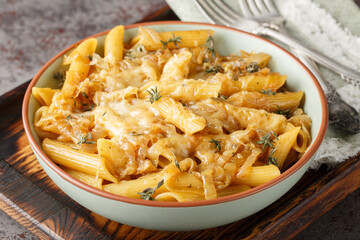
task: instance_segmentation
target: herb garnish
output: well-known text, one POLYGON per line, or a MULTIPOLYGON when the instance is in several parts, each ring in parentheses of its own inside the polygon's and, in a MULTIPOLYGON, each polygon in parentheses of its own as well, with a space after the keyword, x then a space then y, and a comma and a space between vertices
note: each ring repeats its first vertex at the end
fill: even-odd
POLYGON ((130 132, 129 135, 136 136, 140 136, 145 134, 139 134, 134 132, 130 132))
POLYGON ((218 66, 206 68, 205 71, 207 73, 213 73, 224 72, 224 70, 221 66, 217 65, 218 66))
POLYGON ((262 88, 262 91, 258 91, 263 94, 271 96, 269 95, 274 95, 277 93, 275 92, 270 89, 265 90, 265 89, 262 88))
POLYGON ((102 117, 106 115, 105 114, 108 112, 106 110, 102 115, 102 117))
POLYGON ((83 96, 87 99, 89 98, 86 93, 82 91, 81 94, 83 96))
POLYGON ((93 58, 89 53, 88 57, 91 62, 93 58))
POLYGON ((219 97, 225 100, 229 98, 230 97, 227 97, 221 94, 219 94, 219 97))
POLYGON ((65 80, 65 75, 63 71, 59 71, 57 72, 53 75, 53 77, 54 79, 59 82, 59 86, 62 86, 64 84, 65 80))
POLYGON ((66 118, 66 120, 68 120, 73 116, 70 115, 69 114, 66 118))
POLYGON ((218 150, 214 153, 218 153, 216 152, 220 153, 221 151, 221 142, 222 141, 213 139, 210 141, 209 142, 214 144, 214 147, 212 147, 217 149, 218 150))
MULTIPOLYGON (((93 109, 96 105, 97 104, 91 103, 92 104, 88 107, 83 109, 85 110, 83 111, 89 111, 93 109)), ((87 106, 89 105, 87 104, 84 105, 82 102, 83 106, 87 106)))
POLYGON ((157 87, 156 85, 154 89, 146 90, 150 95, 149 101, 151 102, 149 103, 153 103, 161 98, 162 96, 160 95, 161 91, 158 92, 157 87))
POLYGON ((174 37, 176 36, 172 33, 173 38, 171 38, 167 41, 164 41, 160 40, 163 45, 163 48, 167 47, 169 43, 173 42, 176 47, 180 47, 178 45, 178 43, 181 43, 181 36, 177 37, 174 37))
POLYGON ((205 53, 209 52, 210 54, 211 52, 212 57, 215 57, 216 55, 214 47, 214 41, 212 36, 210 34, 206 41, 208 44, 209 42, 209 46, 206 50, 205 53))
POLYGON ((290 117, 290 109, 285 110, 281 109, 279 105, 277 105, 278 110, 277 108, 276 111, 276 113, 279 114, 283 115, 288 118, 290 117))
POLYGON ((174 156, 174 163, 176 167, 180 170, 180 173, 182 171, 180 167, 179 162, 178 162, 175 154, 173 150, 172 152, 174 156))
POLYGON ((163 179, 159 182, 158 182, 157 186, 154 188, 147 188, 143 191, 141 192, 137 192, 141 197, 141 199, 154 201, 156 199, 154 199, 150 196, 155 193, 155 191, 161 187, 164 183, 164 179, 163 179))
POLYGON ((260 68, 257 62, 251 62, 250 64, 245 67, 245 69, 248 73, 252 73, 256 72, 260 70, 260 68))
POLYGON ((278 139, 278 137, 276 133, 271 131, 272 132, 269 132, 263 136, 260 140, 261 141, 255 142, 258 144, 263 144, 262 152, 263 151, 264 151, 266 147, 267 146, 273 149, 274 149, 273 143, 275 142, 271 139, 271 135, 274 135, 275 138, 278 139))
POLYGON ((276 150, 277 149, 273 149, 270 153, 268 157, 267 165, 268 163, 268 165, 272 164, 278 167, 277 160, 274 156, 273 158, 273 155, 276 150))
POLYGON ((93 138, 92 137, 91 133, 87 133, 84 137, 80 135, 80 138, 78 143, 77 143, 78 145, 85 144, 94 144, 97 142, 88 140, 93 138))

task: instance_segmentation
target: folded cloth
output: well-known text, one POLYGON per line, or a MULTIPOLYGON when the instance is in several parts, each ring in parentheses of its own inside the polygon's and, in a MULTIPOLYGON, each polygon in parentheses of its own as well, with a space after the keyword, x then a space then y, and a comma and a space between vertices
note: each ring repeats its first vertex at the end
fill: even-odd
MULTIPOLYGON (((282 0, 273 0, 281 15, 285 18, 287 27, 292 36, 315 49, 332 58, 336 59, 343 64, 360 72, 360 29, 360 11, 358 6, 351 0, 335 0, 331 1, 323 0, 296 0, 292 1, 282 0)), ((329 126, 325 138, 318 151, 315 159, 309 168, 316 169, 323 164, 333 167, 360 152, 360 134, 348 135, 329 126)), ((353 86, 342 80, 339 75, 324 67, 319 66, 324 76, 337 90, 344 101, 351 105, 358 111, 360 111, 360 89, 353 86)), ((166 0, 169 5, 172 9, 182 21, 204 22, 208 22, 195 5, 193 1, 166 0)), ((236 0, 225 0, 225 2, 241 15, 239 6, 236 0)))

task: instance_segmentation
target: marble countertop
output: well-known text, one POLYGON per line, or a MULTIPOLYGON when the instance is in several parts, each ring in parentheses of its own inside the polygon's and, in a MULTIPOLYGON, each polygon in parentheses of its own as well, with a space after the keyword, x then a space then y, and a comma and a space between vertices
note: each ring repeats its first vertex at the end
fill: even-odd
MULTIPOLYGON (((75 1, 69 0, 0 0, 0 96, 13 88, 31 79, 42 66, 59 51, 83 38, 108 29, 119 24, 127 25, 141 20, 147 17, 149 13, 167 6, 165 0, 108 0, 104 1, 88 0, 79 0, 75 1)), ((360 219, 360 190, 358 190, 333 209, 321 217, 308 228, 296 237, 297 240, 304 239, 356 239, 360 234, 360 228, 357 224, 360 219)), ((0 239, 37 239, 34 235, 0 210, 0 239)))

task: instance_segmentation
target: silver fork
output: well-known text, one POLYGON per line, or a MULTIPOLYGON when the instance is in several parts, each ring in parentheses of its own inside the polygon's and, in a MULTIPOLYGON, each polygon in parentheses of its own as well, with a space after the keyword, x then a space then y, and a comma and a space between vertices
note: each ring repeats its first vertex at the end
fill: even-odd
POLYGON ((250 32, 257 35, 262 35, 271 37, 287 45, 300 50, 309 57, 339 74, 346 80, 360 85, 360 73, 351 69, 313 49, 305 46, 302 43, 295 39, 278 31, 275 24, 267 23, 261 23, 252 19, 244 18, 225 5, 221 0, 193 0, 199 9, 210 22, 237 28, 250 32))
MULTIPOLYGON (((343 101, 340 97, 329 84, 329 83, 325 81, 316 64, 312 60, 305 56, 302 52, 292 49, 294 54, 311 70, 322 86, 328 102, 329 114, 329 122, 334 126, 347 132, 354 133, 360 132, 358 113, 355 109, 343 101)), ((262 23, 263 25, 281 32, 286 35, 286 29, 283 24, 285 20, 279 14, 275 6, 273 5, 271 0, 239 0, 239 3, 245 17, 250 18, 256 18, 257 21, 262 23)), ((210 0, 204 1, 200 0, 196 0, 197 5, 206 18, 212 23, 223 24, 228 23, 229 19, 238 17, 238 14, 225 5, 222 1, 214 1, 210 0)))
MULTIPOLYGON (((343 101, 332 86, 325 80, 318 67, 314 62, 300 51, 293 48, 291 48, 292 53, 300 59, 310 70, 316 77, 323 89, 328 102, 329 114, 329 123, 341 129, 351 132, 356 133, 360 131, 358 112, 352 107, 343 101)), ((281 16, 271 0, 238 0, 242 12, 245 17, 255 19, 260 22, 268 24, 268 26, 278 30, 284 34, 288 34, 286 27, 284 25, 285 19, 281 16)))

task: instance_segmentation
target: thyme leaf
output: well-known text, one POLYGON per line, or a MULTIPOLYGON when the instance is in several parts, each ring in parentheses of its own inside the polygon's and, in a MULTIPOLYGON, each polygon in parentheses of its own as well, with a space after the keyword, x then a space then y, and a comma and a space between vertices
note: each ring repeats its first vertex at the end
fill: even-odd
POLYGON ((89 140, 90 139, 92 139, 92 137, 91 133, 87 133, 84 137, 80 135, 79 142, 77 143, 78 145, 85 144, 94 144, 97 142, 89 140))
POLYGON ((163 179, 159 182, 158 182, 157 186, 154 188, 147 188, 141 192, 137 192, 140 196, 141 199, 154 201, 156 199, 154 199, 150 196, 155 193, 155 191, 161 187, 164 183, 164 179, 163 179))
POLYGON ((270 147, 270 148, 274 149, 273 143, 275 142, 271 139, 272 134, 277 140, 278 138, 277 134, 271 131, 272 132, 269 132, 263 136, 260 140, 261 141, 255 142, 258 144, 263 144, 263 145, 262 151, 264 151, 266 147, 270 147))
POLYGON ((64 84, 65 80, 65 73, 63 71, 60 71, 56 72, 53 76, 54 79, 60 83, 57 85, 62 86, 64 84))
POLYGON ((219 97, 225 100, 229 98, 230 97, 224 96, 226 95, 219 94, 219 97))
POLYGON ((209 67, 204 70, 206 73, 213 73, 224 72, 224 69, 220 66, 218 65, 214 67, 209 67))
POLYGON ((212 36, 210 34, 206 41, 208 44, 209 42, 209 46, 206 50, 205 53, 211 53, 212 57, 215 58, 216 56, 215 50, 214 47, 214 40, 212 36))
POLYGON ((86 93, 82 91, 81 94, 83 96, 87 99, 89 98, 86 93))
POLYGON ((218 153, 216 152, 220 153, 221 151, 221 142, 222 141, 213 139, 210 141, 209 142, 214 144, 214 147, 212 147, 217 149, 215 153, 218 153))
POLYGON ((180 170, 180 173, 182 171, 180 167, 179 163, 174 152, 173 151, 174 159, 174 163, 176 167, 180 170))
MULTIPOLYGON (((88 107, 83 109, 85 110, 83 111, 89 111, 93 109, 96 105, 95 103, 90 103, 92 104, 88 107)), ((87 106, 89 105, 87 104, 84 105, 82 102, 83 106, 87 106)))
POLYGON ((277 149, 273 149, 270 153, 268 157, 267 165, 268 163, 268 165, 272 164, 278 167, 277 160, 274 156, 273 158, 273 155, 276 150, 277 149))
POLYGON ((286 110, 281 109, 279 105, 277 105, 278 110, 277 108, 276 111, 276 113, 279 114, 283 115, 287 118, 291 117, 290 116, 290 109, 286 109, 286 110))
POLYGON ((157 86, 154 87, 156 88, 151 88, 149 92, 149 90, 145 90, 150 94, 149 102, 150 100, 150 103, 153 103, 161 98, 162 96, 159 94, 162 92, 157 90, 157 86))
POLYGON ((91 62, 93 58, 89 53, 88 57, 91 62))
POLYGON ((139 134, 134 132, 130 132, 129 135, 136 136, 140 136, 145 134, 139 134))
POLYGON ((177 37, 174 37, 176 36, 172 33, 173 38, 171 38, 167 41, 160 40, 163 45, 163 48, 168 47, 168 44, 172 42, 177 47, 179 47, 178 43, 181 43, 181 36, 177 37))
POLYGON ((261 69, 260 68, 257 62, 252 62, 246 66, 245 69, 248 73, 252 73, 257 72, 261 69))
POLYGON ((265 89, 262 88, 262 91, 258 91, 263 94, 271 96, 269 95, 274 95, 277 93, 275 92, 270 89, 265 90, 265 89))
POLYGON ((70 118, 73 116, 69 115, 66 117, 66 120, 72 119, 70 118))

